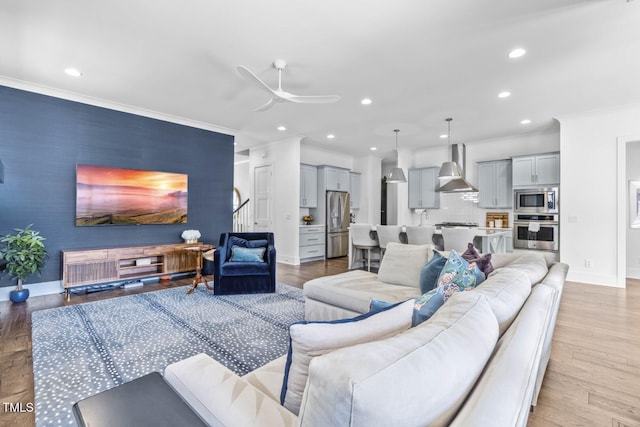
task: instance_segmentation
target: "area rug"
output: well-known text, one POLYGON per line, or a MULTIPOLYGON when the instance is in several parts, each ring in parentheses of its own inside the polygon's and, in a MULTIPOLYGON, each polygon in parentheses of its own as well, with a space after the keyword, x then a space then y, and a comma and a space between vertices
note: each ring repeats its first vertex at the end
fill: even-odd
POLYGON ((243 375, 286 353, 288 346, 288 329, 290 324, 304 319, 304 301, 301 289, 279 284, 275 294, 216 296, 200 287, 191 295, 186 294, 187 286, 33 312, 32 317, 32 336, 36 426, 76 426, 71 405, 79 400, 155 371, 162 372, 167 365, 202 352, 206 353, 238 374, 243 375))

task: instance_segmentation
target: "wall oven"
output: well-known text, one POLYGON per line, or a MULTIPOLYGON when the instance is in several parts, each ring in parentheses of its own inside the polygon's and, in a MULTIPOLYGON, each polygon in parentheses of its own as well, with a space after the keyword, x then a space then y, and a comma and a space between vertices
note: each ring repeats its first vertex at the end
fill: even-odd
POLYGON ((547 187, 549 188, 525 189, 514 189, 514 209, 516 213, 547 214, 558 214, 558 187, 547 187))
POLYGON ((551 251, 559 251, 559 232, 558 215, 548 214, 541 215, 521 214, 516 214, 513 223, 513 240, 514 248, 519 249, 531 249, 551 251))

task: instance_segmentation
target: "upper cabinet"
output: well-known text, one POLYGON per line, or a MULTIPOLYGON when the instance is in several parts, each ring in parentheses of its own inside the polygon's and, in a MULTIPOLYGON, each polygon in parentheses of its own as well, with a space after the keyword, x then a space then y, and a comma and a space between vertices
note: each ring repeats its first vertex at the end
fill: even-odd
POLYGON ((559 184, 560 178, 560 153, 547 153, 537 155, 514 157, 512 160, 513 186, 536 186, 555 185, 559 184))
POLYGON ((324 180, 324 189, 328 191, 341 191, 350 192, 350 174, 348 169, 345 169, 327 166, 318 166, 318 175, 319 179, 324 180))
POLYGON ((513 208, 512 177, 512 164, 511 160, 497 160, 499 161, 481 162, 478 163, 478 181, 479 199, 478 206, 482 208, 513 208))
POLYGON ((439 185, 438 175, 440 167, 427 167, 429 168, 409 169, 408 174, 408 204, 410 209, 440 208, 440 199, 439 195, 436 191, 439 185))
POLYGON ((350 204, 351 209, 360 209, 361 189, 361 174, 356 172, 350 172, 350 204))
POLYGON ((317 207, 317 180, 318 174, 316 166, 301 164, 300 169, 300 207, 313 208, 317 207))

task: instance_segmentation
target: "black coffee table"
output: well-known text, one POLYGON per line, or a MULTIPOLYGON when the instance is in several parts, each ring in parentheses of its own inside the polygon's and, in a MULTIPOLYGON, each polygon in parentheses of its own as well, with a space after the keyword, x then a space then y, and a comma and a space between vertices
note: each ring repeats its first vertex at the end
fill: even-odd
POLYGON ((73 405, 73 412, 79 426, 86 427, 139 427, 144 426, 165 427, 207 427, 201 419, 164 380, 157 371, 82 400, 73 405))

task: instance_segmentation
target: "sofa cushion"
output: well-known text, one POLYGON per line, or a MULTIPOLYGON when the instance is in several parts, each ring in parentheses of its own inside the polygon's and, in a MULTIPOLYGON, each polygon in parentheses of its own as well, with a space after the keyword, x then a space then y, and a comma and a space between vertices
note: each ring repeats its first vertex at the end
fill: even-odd
POLYGON ((428 292, 436 287, 439 275, 447 261, 447 257, 445 257, 438 252, 434 250, 432 258, 430 260, 421 270, 419 278, 419 284, 420 290, 423 294, 428 292))
POLYGON ((321 426, 385 426, 448 425, 472 388, 492 353, 498 337, 498 324, 485 297, 474 292, 463 292, 455 295, 427 322, 387 339, 343 348, 316 358, 310 364, 308 382, 299 416, 300 425, 321 426))
POLYGON ((548 272, 548 266, 546 258, 542 253, 532 252, 524 252, 517 254, 508 260, 502 268, 516 269, 526 274, 529 278, 531 282, 531 285, 535 285, 544 279, 548 272))
POLYGON ((314 279, 305 283, 303 288, 305 297, 359 313, 365 313, 369 311, 369 305, 371 298, 394 303, 421 296, 418 288, 394 285, 382 282, 377 274, 361 270, 353 270, 348 272, 314 279))
POLYGON ((421 269, 430 259, 433 255, 433 246, 429 245, 412 245, 393 242, 388 243, 382 259, 378 274, 381 281, 395 285, 408 286, 418 288, 421 269))
POLYGON ((528 297, 531 291, 531 283, 529 277, 522 272, 516 269, 505 269, 503 268, 495 271, 489 278, 473 291, 486 296, 491 307, 498 321, 500 337, 507 330, 518 314, 528 297))
POLYGON ((381 311, 367 313, 352 319, 345 319, 328 322, 304 322, 295 323, 290 326, 290 343, 281 395, 281 403, 288 409, 294 413, 298 413, 307 380, 309 364, 313 358, 340 348, 357 344, 387 338, 411 327, 411 314, 413 310, 414 300, 409 300, 398 305, 390 307, 381 311))
POLYGON ((265 262, 228 262, 223 264, 220 268, 222 274, 227 276, 240 275, 265 274, 269 274, 269 264, 265 262))
POLYGON ((232 254, 229 260, 231 262, 264 262, 264 254, 266 249, 265 247, 255 248, 250 248, 234 245, 232 248, 232 254))

